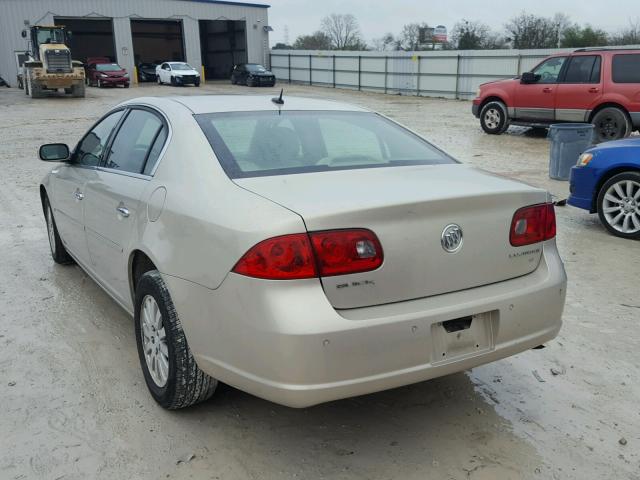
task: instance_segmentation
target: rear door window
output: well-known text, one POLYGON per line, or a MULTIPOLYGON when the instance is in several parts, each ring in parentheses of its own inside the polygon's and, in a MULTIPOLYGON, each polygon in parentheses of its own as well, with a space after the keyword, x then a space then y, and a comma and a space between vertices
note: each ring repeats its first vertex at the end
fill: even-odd
POLYGON ((613 57, 612 75, 614 83, 640 83, 640 54, 620 54, 613 57))
POLYGON ((145 170, 145 165, 158 136, 164 127, 162 120, 156 115, 146 110, 133 109, 128 114, 111 145, 104 167, 125 172, 140 174, 145 170))
POLYGON ((581 55, 579 56, 575 56, 570 59, 563 81, 563 83, 571 83, 575 84, 586 83, 600 83, 600 73, 601 57, 598 55, 581 55))

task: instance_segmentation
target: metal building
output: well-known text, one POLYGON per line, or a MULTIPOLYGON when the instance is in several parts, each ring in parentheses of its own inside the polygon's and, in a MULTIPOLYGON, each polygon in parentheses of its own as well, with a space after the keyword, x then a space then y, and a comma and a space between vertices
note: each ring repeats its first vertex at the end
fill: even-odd
POLYGON ((29 25, 65 25, 72 34, 69 41, 73 59, 83 61, 90 57, 108 57, 132 73, 136 64, 167 61, 186 61, 199 70, 204 67, 206 78, 229 78, 232 66, 237 63, 269 63, 269 44, 268 5, 217 0, 0 0, 0 76, 12 86, 16 86, 17 66, 16 58, 27 49, 27 43, 20 33, 29 25))

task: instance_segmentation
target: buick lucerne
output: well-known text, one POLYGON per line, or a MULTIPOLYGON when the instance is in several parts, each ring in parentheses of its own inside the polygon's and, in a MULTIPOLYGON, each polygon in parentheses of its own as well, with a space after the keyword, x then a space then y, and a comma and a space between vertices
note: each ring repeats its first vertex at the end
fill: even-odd
POLYGON ((112 109, 87 132, 72 151, 64 144, 42 145, 39 158, 56 163, 39 189, 54 262, 78 264, 133 317, 141 367, 151 396, 165 408, 182 408, 211 397, 219 380, 260 397, 296 408, 397 387, 457 372, 521 352, 553 339, 560 330, 567 278, 555 242, 556 226, 554 208, 548 192, 461 164, 417 134, 382 115, 355 106, 315 99, 237 95, 142 98, 131 100, 112 109))

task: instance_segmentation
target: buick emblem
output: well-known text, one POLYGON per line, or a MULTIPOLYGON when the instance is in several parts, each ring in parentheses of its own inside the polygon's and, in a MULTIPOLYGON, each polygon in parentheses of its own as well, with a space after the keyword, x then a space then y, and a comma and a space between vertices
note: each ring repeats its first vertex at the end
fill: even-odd
POLYGON ((444 229, 441 236, 441 244, 444 250, 449 253, 454 253, 458 252, 461 248, 463 243, 463 234, 462 230, 460 226, 456 224, 448 224, 444 229))

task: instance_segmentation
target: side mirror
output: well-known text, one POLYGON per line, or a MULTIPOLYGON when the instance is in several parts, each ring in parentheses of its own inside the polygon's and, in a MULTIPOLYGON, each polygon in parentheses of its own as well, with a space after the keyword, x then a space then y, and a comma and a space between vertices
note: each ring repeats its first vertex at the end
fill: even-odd
POLYGON ((27 38, 27 32, 26 30, 22 30, 21 34, 22 38, 27 38))
POLYGON ((521 83, 524 84, 531 84, 536 83, 540 80, 541 76, 536 74, 532 72, 524 72, 521 77, 521 83))
POLYGON ((48 144, 42 145, 39 149, 39 156, 41 160, 46 161, 51 161, 60 162, 69 160, 70 156, 70 152, 69 148, 66 144, 58 143, 48 144))

